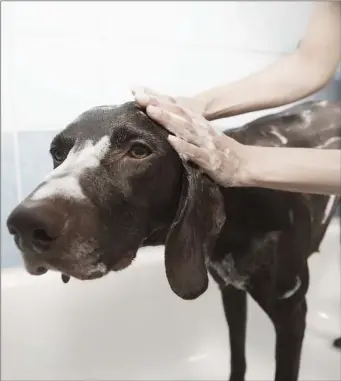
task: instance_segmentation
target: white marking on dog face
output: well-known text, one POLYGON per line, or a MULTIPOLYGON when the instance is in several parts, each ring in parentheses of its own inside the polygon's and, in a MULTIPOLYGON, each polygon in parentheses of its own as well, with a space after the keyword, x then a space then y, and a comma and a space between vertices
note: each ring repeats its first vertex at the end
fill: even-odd
POLYGON ((335 201, 336 197, 336 195, 333 195, 329 197, 324 213, 322 221, 322 224, 326 224, 325 223, 329 217, 331 212, 331 210, 335 201))
POLYGON ((110 148, 110 140, 109 136, 103 136, 95 145, 89 140, 87 140, 82 148, 78 150, 72 149, 69 153, 65 161, 58 167, 48 174, 44 180, 45 183, 31 195, 31 200, 39 200, 51 197, 57 196, 68 199, 72 198, 77 199, 84 199, 85 196, 79 182, 81 176, 87 169, 99 167, 101 161, 110 148))
POLYGON ((296 282, 294 286, 291 290, 286 291, 283 295, 278 298, 279 299, 287 299, 291 297, 298 291, 301 286, 302 283, 300 278, 297 275, 296 280, 296 282))
POLYGON ((270 133, 278 138, 283 145, 284 143, 284 145, 288 143, 288 139, 284 136, 279 133, 275 128, 272 128, 270 133))
POLYGON ((318 105, 323 107, 327 106, 328 102, 329 101, 324 100, 322 102, 321 100, 318 104, 318 105))
POLYGON ((341 139, 341 137, 332 137, 330 138, 325 142, 315 147, 318 148, 326 148, 336 142, 340 141, 341 139))

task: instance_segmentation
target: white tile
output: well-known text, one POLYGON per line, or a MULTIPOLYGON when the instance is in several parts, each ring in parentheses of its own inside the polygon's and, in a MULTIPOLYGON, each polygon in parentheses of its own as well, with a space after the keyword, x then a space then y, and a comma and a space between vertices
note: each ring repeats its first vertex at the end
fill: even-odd
POLYGON ((5 29, 18 38, 24 36, 39 37, 43 35, 52 37, 89 38, 106 36, 112 39, 113 43, 118 40, 122 42, 151 40, 163 43, 170 43, 216 45, 232 46, 242 49, 280 52, 292 50, 296 46, 304 31, 311 7, 311 2, 282 2, 278 1, 270 2, 250 1, 212 2, 171 1, 167 2, 137 1, 126 2, 122 1, 108 2, 36 2, 29 1, 4 3, 5 29))
POLYGON ((3 130, 57 130, 62 128, 81 112, 96 105, 104 104, 121 103, 132 99, 129 91, 132 85, 146 85, 161 91, 178 95, 189 95, 242 77, 271 63, 277 56, 257 53, 228 50, 222 47, 212 47, 173 45, 166 45, 158 43, 120 43, 114 44, 107 40, 57 37, 15 39, 15 43, 5 46, 6 58, 4 65, 5 80, 3 84, 4 110, 3 130))
POLYGON ((100 41, 87 39, 74 39, 41 37, 33 38, 18 39, 12 44, 7 46, 4 63, 6 75, 2 90, 2 95, 6 102, 5 115, 3 126, 4 130, 51 130, 61 129, 81 112, 97 103, 102 87, 101 63, 103 58, 100 41))
MULTIPOLYGON (((157 89, 175 94, 189 94, 240 78, 266 65, 278 57, 278 53, 292 50, 303 32, 312 2, 128 2, 127 2, 8 2, 4 4, 2 19, 2 126, 3 130, 53 130, 61 128, 86 108, 105 103, 120 103, 130 99, 129 89, 132 84, 144 84, 157 89)), ((242 116, 237 119, 228 119, 231 126, 240 121, 250 120, 250 116, 242 116)))
POLYGON ((15 38, 30 37, 35 38, 44 36, 54 38, 58 37, 81 38, 92 38, 98 36, 104 36, 104 26, 105 10, 103 10, 104 3, 100 2, 74 1, 67 2, 51 1, 26 1, 24 2, 6 2, 2 4, 3 20, 5 21, 4 30, 8 36, 15 38))
MULTIPOLYGON (((110 42, 107 46, 107 58, 104 63, 104 72, 108 81, 103 89, 104 93, 108 91, 107 99, 124 96, 130 85, 145 85, 159 91, 177 95, 191 95, 209 88, 233 81, 264 67, 276 59, 276 55, 237 51, 220 47, 212 47, 172 45, 166 45, 145 42, 145 43, 126 44, 115 45, 115 49, 109 50, 110 42)), ((122 101, 122 98, 117 98, 117 101, 122 101)))
POLYGON ((14 142, 13 133, 5 133, 1 131, 1 191, 1 243, 0 241, 1 249, 1 267, 10 267, 21 264, 19 252, 14 243, 13 237, 9 233, 6 224, 7 217, 12 210, 19 201, 19 185, 17 181, 17 176, 18 163, 15 157, 14 151, 14 142))
POLYGON ((21 197, 20 201, 27 196, 40 184, 47 174, 53 170, 53 162, 49 151, 51 143, 58 131, 49 131, 45 130, 43 131, 19 131, 18 134, 19 165, 20 171, 20 191, 21 197))
POLYGON ((225 2, 218 1, 202 2, 190 2, 186 1, 178 2, 171 1, 163 2, 109 2, 105 4, 106 13, 106 34, 114 40, 126 41, 137 40, 141 42, 150 40, 163 43, 186 44, 233 47, 246 50, 259 51, 285 52, 290 51, 296 47, 298 41, 303 35, 310 12, 311 2, 282 2, 278 1, 268 2, 235 1, 225 2))

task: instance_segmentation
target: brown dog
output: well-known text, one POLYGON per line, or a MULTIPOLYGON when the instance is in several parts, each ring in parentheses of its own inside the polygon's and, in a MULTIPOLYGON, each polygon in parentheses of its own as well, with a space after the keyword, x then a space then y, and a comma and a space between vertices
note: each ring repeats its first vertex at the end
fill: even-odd
MULTIPOLYGON (((243 381, 245 374, 246 291, 254 298, 272 320, 277 334, 276 351, 276 381, 294 381, 298 380, 301 347, 305 329, 306 303, 305 297, 309 282, 307 259, 320 245, 338 202, 336 197, 303 194, 252 188, 220 188, 194 166, 182 162, 167 140, 167 132, 154 123, 131 102, 118 107, 104 106, 86 111, 55 137, 50 147, 55 169, 8 217, 8 227, 22 253, 27 270, 32 274, 41 274, 50 269, 60 271, 65 281, 72 277, 85 280, 101 277, 113 270, 123 269, 131 263, 140 247, 164 244, 166 273, 171 289, 183 299, 193 299, 201 295, 208 287, 208 270, 219 284, 230 334, 231 360, 230 380, 243 381)), ((307 102, 279 113, 261 118, 241 128, 225 133, 246 144, 269 146, 341 148, 341 105, 307 102)))

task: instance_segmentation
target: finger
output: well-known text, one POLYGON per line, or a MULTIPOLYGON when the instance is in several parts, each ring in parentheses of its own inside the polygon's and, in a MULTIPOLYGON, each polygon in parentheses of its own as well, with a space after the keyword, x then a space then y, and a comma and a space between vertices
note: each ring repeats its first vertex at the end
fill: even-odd
POLYGON ((187 115, 187 117, 191 119, 193 124, 197 126, 199 129, 199 127, 203 130, 207 131, 209 135, 213 136, 217 136, 221 134, 220 131, 216 130, 208 120, 201 114, 197 112, 196 112, 190 108, 184 108, 183 112, 187 115))
POLYGON ((187 127, 188 131, 192 134, 192 138, 208 136, 208 132, 213 131, 211 135, 215 136, 216 134, 215 130, 210 125, 208 121, 195 112, 191 111, 186 107, 177 103, 172 103, 155 98, 150 100, 149 104, 157 107, 174 114, 178 117, 184 119, 188 122, 187 127))
POLYGON ((154 98, 150 100, 150 104, 153 105, 157 106, 171 113, 173 113, 177 116, 182 118, 188 121, 189 123, 192 119, 188 117, 184 110, 184 108, 175 102, 171 102, 160 99, 154 98))
POLYGON ((187 142, 195 145, 204 147, 208 148, 212 141, 212 137, 208 136, 206 131, 192 125, 192 121, 188 121, 181 117, 181 116, 171 112, 169 112, 163 108, 151 106, 150 104, 147 108, 147 114, 156 121, 163 126, 170 132, 179 137, 187 142))
POLYGON ((215 129, 209 121, 205 119, 205 117, 201 114, 192 109, 187 107, 180 106, 182 113, 186 119, 190 121, 190 124, 196 132, 192 131, 193 135, 201 136, 200 142, 204 136, 208 138, 207 142, 213 138, 221 135, 221 132, 215 129))
POLYGON ((196 164, 205 171, 209 172, 212 171, 210 153, 205 149, 194 145, 173 136, 169 136, 168 139, 173 148, 178 152, 180 156, 186 160, 190 160, 196 164))
POLYGON ((170 132, 186 140, 188 139, 190 131, 189 130, 189 123, 184 119, 173 113, 166 110, 162 108, 151 105, 148 105, 146 110, 148 115, 149 116, 164 127, 170 132))
POLYGON ((145 93, 150 96, 156 97, 157 98, 162 99, 168 102, 175 103, 176 103, 176 98, 172 97, 172 96, 155 91, 149 88, 145 88, 145 93))
POLYGON ((145 107, 145 108, 149 105, 159 106, 161 102, 165 104, 167 104, 171 105, 172 103, 165 99, 165 97, 152 95, 148 95, 147 93, 143 92, 136 92, 135 95, 135 101, 141 106, 145 107))
POLYGON ((131 91, 133 95, 136 95, 138 93, 143 93, 147 95, 153 95, 159 97, 164 95, 158 92, 147 87, 137 86, 135 87, 133 87, 131 91))
POLYGON ((147 103, 148 105, 150 94, 149 96, 150 91, 147 91, 145 87, 135 87, 137 88, 133 88, 131 91, 134 96, 137 106, 147 107, 147 103))
POLYGON ((143 92, 136 92, 134 95, 135 100, 138 106, 140 106, 147 107, 149 100, 149 96, 143 92))
POLYGON ((133 95, 134 95, 136 101, 141 105, 145 107, 146 107, 149 102, 153 99, 157 99, 166 101, 171 103, 175 103, 175 98, 172 97, 153 90, 149 88, 145 87, 136 87, 131 90, 133 95))
POLYGON ((233 150, 233 151, 242 149, 242 145, 234 139, 230 137, 223 134, 221 134, 221 135, 214 138, 214 143, 217 149, 223 152, 227 150, 233 150))

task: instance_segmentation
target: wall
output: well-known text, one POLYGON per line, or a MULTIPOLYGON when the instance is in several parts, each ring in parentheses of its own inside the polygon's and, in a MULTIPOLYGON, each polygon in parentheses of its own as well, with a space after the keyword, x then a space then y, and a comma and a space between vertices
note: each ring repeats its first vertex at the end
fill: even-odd
MULTIPOLYGON (((188 95, 212 86, 240 78, 271 63, 280 56, 294 49, 304 31, 311 7, 311 2, 115 2, 2 2, 1 31, 2 75, 1 168, 2 172, 1 195, 1 244, 2 266, 8 267, 21 263, 16 249, 7 233, 4 222, 9 212, 16 202, 28 194, 51 168, 48 152, 49 143, 53 135, 84 110, 95 105, 125 102, 130 99, 129 87, 139 83, 167 93, 188 95)), ((265 113, 265 111, 219 121, 218 125, 236 126, 265 113)), ((318 98, 336 97, 336 82, 332 82, 318 98)))

